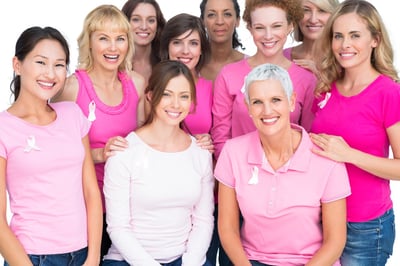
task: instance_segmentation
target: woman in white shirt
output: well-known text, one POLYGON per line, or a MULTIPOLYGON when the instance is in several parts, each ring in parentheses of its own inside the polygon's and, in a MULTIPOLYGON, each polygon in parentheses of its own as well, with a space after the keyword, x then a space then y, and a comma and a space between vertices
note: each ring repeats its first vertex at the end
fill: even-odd
POLYGON ((187 114, 195 108, 195 86, 190 70, 180 61, 162 61, 153 70, 146 93, 151 109, 148 118, 143 126, 127 136, 129 148, 108 159, 106 166, 104 190, 106 203, 108 231, 112 241, 112 245, 102 265, 114 265, 177 266, 184 265, 197 266, 206 265, 206 254, 210 241, 213 228, 213 178, 211 153, 197 146, 195 139, 182 130, 181 124, 187 114))

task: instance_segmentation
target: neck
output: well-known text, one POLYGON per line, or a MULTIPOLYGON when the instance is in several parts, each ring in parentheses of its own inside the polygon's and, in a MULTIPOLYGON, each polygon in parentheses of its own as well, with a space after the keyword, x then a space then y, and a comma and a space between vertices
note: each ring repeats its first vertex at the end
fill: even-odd
POLYGON ((289 68, 291 64, 291 61, 284 56, 282 51, 272 56, 268 57, 264 56, 263 52, 257 51, 257 53, 249 58, 248 62, 252 68, 262 64, 268 63, 277 65, 285 69, 289 68))
POLYGON ((135 51, 133 59, 133 62, 138 61, 144 61, 149 62, 150 60, 150 56, 152 51, 151 46, 151 44, 145 46, 135 45, 135 51))
POLYGON ((313 50, 315 45, 315 41, 314 40, 304 39, 302 43, 299 45, 292 48, 292 58, 295 59, 313 59, 313 50))
POLYGON ((276 170, 282 166, 292 157, 296 150, 300 142, 301 137, 301 133, 296 130, 290 128, 289 130, 283 129, 285 130, 281 134, 277 134, 274 136, 262 136, 260 133, 260 138, 261 142, 265 155, 269 162, 272 167, 276 170))
POLYGON ((215 62, 224 62, 232 60, 235 56, 236 50, 232 48, 232 43, 224 42, 226 43, 219 43, 211 42, 211 49, 212 53, 211 60, 215 62))

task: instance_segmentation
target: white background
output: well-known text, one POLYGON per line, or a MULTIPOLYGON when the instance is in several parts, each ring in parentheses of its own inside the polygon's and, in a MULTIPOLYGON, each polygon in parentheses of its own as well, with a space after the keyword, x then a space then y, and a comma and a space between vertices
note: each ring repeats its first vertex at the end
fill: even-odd
MULTIPOLYGON (((14 0, 12 1, 7 1, 7 5, 3 7, 3 11, 0 17, 0 25, 2 25, 1 35, 0 62, 0 111, 8 107, 10 103, 10 99, 9 85, 12 78, 12 58, 14 54, 14 46, 17 39, 21 32, 28 27, 33 26, 51 26, 56 28, 62 32, 70 44, 71 55, 70 74, 75 70, 77 59, 77 46, 76 39, 81 31, 84 18, 92 9, 101 4, 113 4, 121 9, 126 0, 71 0, 67 1, 47 0, 14 0)), ((396 22, 396 16, 399 12, 394 8, 395 0, 380 1, 376 0, 369 1, 375 5, 382 16, 385 23, 388 29, 395 52, 395 65, 399 70, 400 59, 399 54, 400 34, 396 34, 398 18, 396 22)), ((184 12, 196 15, 200 15, 199 5, 201 0, 158 0, 166 20, 176 14, 184 12)), ((246 48, 245 52, 250 55, 254 54, 255 48, 250 35, 242 21, 238 31, 240 37, 246 48)), ((392 196, 395 206, 395 212, 398 216, 396 220, 398 232, 400 232, 400 182, 392 182, 392 196)), ((389 266, 400 265, 400 240, 398 239, 395 244, 394 253, 388 264, 389 266)), ((243 13, 245 0, 239 0, 241 7, 241 12, 243 13)), ((0 255, 0 264, 2 264, 2 258, 0 255)), ((289 41, 288 45, 292 45, 289 41)))

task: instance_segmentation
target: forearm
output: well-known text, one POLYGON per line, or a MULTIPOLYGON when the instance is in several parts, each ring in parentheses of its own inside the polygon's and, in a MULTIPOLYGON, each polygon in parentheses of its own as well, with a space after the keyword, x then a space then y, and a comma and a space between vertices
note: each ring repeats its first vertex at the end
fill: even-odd
POLYGON ((246 255, 241 242, 240 236, 238 233, 234 233, 226 232, 225 231, 220 229, 220 240, 225 252, 234 265, 247 266, 251 266, 251 264, 249 260, 246 255))
POLYGON ((100 251, 102 231, 102 225, 103 215, 101 202, 99 190, 98 192, 94 191, 89 192, 92 195, 88 195, 86 201, 87 214, 88 236, 88 255, 86 260, 85 265, 99 265, 100 255, 100 251))
POLYGON ((2 224, 0 227, 0 253, 3 257, 6 262, 10 265, 16 265, 27 266, 32 264, 22 245, 21 244, 12 232, 6 223, 7 222, 1 222, 2 224))
POLYGON ((330 266, 334 264, 339 258, 343 250, 344 242, 342 241, 337 242, 331 241, 323 244, 319 250, 317 251, 309 262, 304 265, 307 266, 330 266))
POLYGON ((104 152, 104 148, 94 148, 96 149, 91 149, 91 153, 93 160, 93 161, 95 164, 100 163, 104 163, 106 159, 105 156, 104 152))
POLYGON ((365 171, 384 179, 396 180, 400 180, 400 159, 395 159, 379 157, 366 153, 360 151, 355 149, 351 149, 350 157, 349 155, 347 162, 353 164, 358 167, 365 171))

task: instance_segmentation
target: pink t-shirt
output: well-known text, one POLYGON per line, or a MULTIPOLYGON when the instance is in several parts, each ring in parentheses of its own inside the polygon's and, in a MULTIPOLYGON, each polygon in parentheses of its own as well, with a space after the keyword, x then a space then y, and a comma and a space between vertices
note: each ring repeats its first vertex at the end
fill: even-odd
POLYGON ((196 84, 196 102, 197 102, 195 110, 193 113, 188 114, 184 121, 186 127, 185 129, 188 133, 192 135, 210 133, 212 122, 212 114, 211 110, 212 106, 213 88, 212 81, 204 79, 204 78, 200 76, 196 84))
MULTIPOLYGON (((254 124, 248 113, 244 99, 244 95, 241 91, 246 75, 252 70, 248 63, 247 58, 224 66, 215 80, 214 89, 214 94, 212 111, 213 115, 213 125, 211 132, 216 151, 214 155, 218 156, 226 140, 255 130, 254 124)), ((291 114, 291 122, 301 125, 308 131, 311 127, 314 115, 311 109, 315 98, 313 93, 316 85, 316 77, 310 72, 292 63, 288 71, 292 81, 296 98, 295 110, 291 114)))
POLYGON ((244 219, 241 229, 241 240, 248 259, 257 260, 265 264, 280 265, 303 265, 308 262, 321 246, 323 239, 321 220, 321 203, 334 201, 344 198, 350 194, 349 182, 344 164, 335 162, 317 155, 311 152, 313 145, 306 131, 292 123, 292 127, 302 131, 301 143, 292 157, 283 167, 274 171, 265 157, 258 133, 255 131, 227 141, 217 162, 214 174, 218 181, 229 187, 234 188, 239 206, 244 219))
POLYGON ((288 59, 291 60, 292 60, 292 55, 291 57, 292 48, 294 47, 287 47, 289 48, 285 48, 283 51, 284 56, 288 59))
POLYGON ((6 111, 0 112, 0 156, 7 160, 6 181, 11 213, 10 227, 28 254, 55 254, 75 251, 87 246, 87 221, 85 205, 82 187, 82 167, 85 153, 82 140, 89 130, 90 124, 77 105, 71 102, 50 103, 57 115, 56 121, 44 126, 34 125, 12 115, 6 111))
MULTIPOLYGON (((389 78, 381 74, 379 77, 360 93, 354 96, 346 97, 340 94, 337 89, 336 84, 332 84, 330 98, 324 97, 328 100, 325 105, 317 110, 315 120, 311 131, 315 133, 324 133, 341 136, 352 147, 366 153, 385 158, 389 157, 389 141, 386 130, 393 125, 400 122, 400 85, 394 82, 389 78)), ((347 205, 348 221, 355 222, 364 222, 378 217, 392 207, 391 193, 389 181, 378 177, 359 168, 351 164, 346 164, 352 190, 352 195, 347 198, 347 205)))
MULTIPOLYGON (((124 137, 137 128, 137 112, 139 99, 137 91, 133 83, 132 79, 128 76, 126 72, 119 72, 118 77, 122 84, 123 94, 123 100, 118 106, 109 106, 103 103, 97 95, 89 76, 85 70, 76 70, 75 75, 79 83, 79 91, 77 97, 76 102, 81 108, 84 114, 91 120, 92 120, 94 112, 95 118, 89 132, 90 148, 103 148, 109 138, 116 136, 120 136, 124 137), (93 112, 89 112, 91 108, 93 112)), ((97 179, 101 193, 103 190, 104 168, 104 163, 97 163, 95 167, 97 179)), ((103 211, 104 209, 104 194, 102 193, 103 211)))

